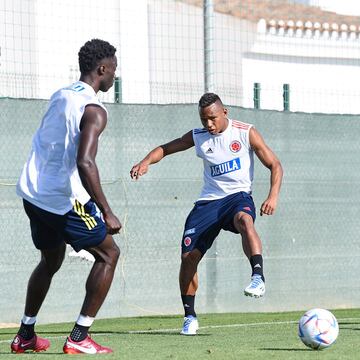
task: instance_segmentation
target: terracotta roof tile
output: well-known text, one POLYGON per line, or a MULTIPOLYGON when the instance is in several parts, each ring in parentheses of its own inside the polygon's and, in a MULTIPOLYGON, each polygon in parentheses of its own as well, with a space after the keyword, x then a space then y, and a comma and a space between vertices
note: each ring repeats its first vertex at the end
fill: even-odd
MULTIPOLYGON (((360 16, 350 16, 338 14, 334 12, 326 11, 322 10, 318 7, 294 3, 292 4, 285 0, 213 0, 215 11, 231 15, 254 22, 256 22, 262 19, 269 20, 273 19, 278 20, 308 21, 324 23, 325 22, 351 25, 353 24, 359 26, 360 24, 360 16)), ((183 2, 201 7, 203 6, 203 0, 180 0, 183 2)))

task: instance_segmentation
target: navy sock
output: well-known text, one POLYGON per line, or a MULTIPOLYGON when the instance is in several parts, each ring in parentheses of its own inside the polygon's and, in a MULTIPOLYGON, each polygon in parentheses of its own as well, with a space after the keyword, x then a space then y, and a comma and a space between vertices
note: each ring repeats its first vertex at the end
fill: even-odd
POLYGON ((88 333, 89 327, 82 326, 77 324, 76 323, 70 335, 71 340, 76 341, 74 342, 79 342, 85 339, 88 335, 88 333))
POLYGON ((184 308, 185 313, 185 317, 186 317, 190 315, 196 317, 196 314, 194 309, 195 295, 194 296, 190 295, 181 295, 182 300, 184 308))
POLYGON ((263 281, 265 281, 265 279, 263 273, 263 260, 262 255, 258 254, 250 257, 250 262, 252 269, 252 275, 259 275, 261 276, 263 281))
POLYGON ((24 324, 21 321, 21 325, 20 328, 18 332, 18 336, 19 335, 25 340, 29 340, 34 337, 35 333, 34 330, 34 326, 35 324, 28 325, 24 324))

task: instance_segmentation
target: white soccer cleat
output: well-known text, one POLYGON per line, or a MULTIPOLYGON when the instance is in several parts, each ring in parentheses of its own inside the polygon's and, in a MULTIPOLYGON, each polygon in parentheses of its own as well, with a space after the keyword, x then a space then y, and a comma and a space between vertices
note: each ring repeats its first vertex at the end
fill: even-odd
POLYGON ((189 315, 191 316, 185 317, 184 318, 184 322, 182 331, 179 333, 182 335, 196 335, 196 333, 199 328, 199 326, 198 321, 196 317, 189 315))
POLYGON ((262 297, 265 293, 265 284, 260 275, 253 275, 251 278, 251 283, 244 290, 244 295, 247 296, 258 298, 262 297))
POLYGON ((67 338, 65 343, 63 347, 63 352, 66 354, 104 354, 111 353, 114 351, 113 350, 107 347, 102 346, 91 339, 90 335, 88 335, 85 339, 79 342, 72 341, 70 337, 67 338))

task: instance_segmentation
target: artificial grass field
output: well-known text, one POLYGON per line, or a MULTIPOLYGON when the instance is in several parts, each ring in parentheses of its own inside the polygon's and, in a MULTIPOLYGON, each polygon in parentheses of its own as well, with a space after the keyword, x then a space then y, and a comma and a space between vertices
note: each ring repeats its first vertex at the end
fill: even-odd
POLYGON ((349 359, 360 359, 360 308, 349 310, 331 310, 338 319, 340 330, 337 342, 327 349, 319 351, 309 349, 302 344, 297 334, 297 323, 303 312, 265 313, 198 314, 200 328, 197 336, 181 336, 179 333, 182 322, 182 316, 141 317, 134 318, 100 319, 96 320, 92 328, 92 336, 94 340, 113 349, 115 353, 106 355, 66 355, 62 353, 62 347, 66 337, 73 326, 72 323, 37 326, 37 332, 40 336, 47 337, 51 342, 51 346, 48 351, 41 353, 11 354, 9 344, 18 329, 0 329, 0 359, 12 359, 16 357, 46 360, 72 356, 79 357, 88 356, 92 358, 141 360, 156 359, 266 359, 332 359, 336 360, 349 359))

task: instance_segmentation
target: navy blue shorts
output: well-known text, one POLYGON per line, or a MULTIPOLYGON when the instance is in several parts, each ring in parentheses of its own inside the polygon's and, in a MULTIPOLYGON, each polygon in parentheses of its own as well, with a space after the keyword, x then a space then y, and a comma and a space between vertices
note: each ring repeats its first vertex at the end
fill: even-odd
POLYGON ((213 242, 219 233, 221 229, 235 233, 238 233, 233 222, 234 216, 241 211, 251 215, 254 222, 256 217, 256 212, 254 203, 251 195, 244 192, 239 192, 217 200, 201 200, 196 202, 194 207, 188 216, 185 225, 182 242, 182 253, 188 252, 194 249, 198 249, 203 255, 212 246, 213 242))
POLYGON ((96 246, 103 242, 106 236, 107 232, 105 224, 101 216, 101 212, 92 200, 83 205, 76 201, 74 207, 64 215, 60 215, 49 212, 38 207, 23 199, 24 209, 30 220, 31 233, 34 245, 38 249, 52 249, 60 246, 64 242, 70 244, 73 248, 77 252, 83 249, 96 246))

